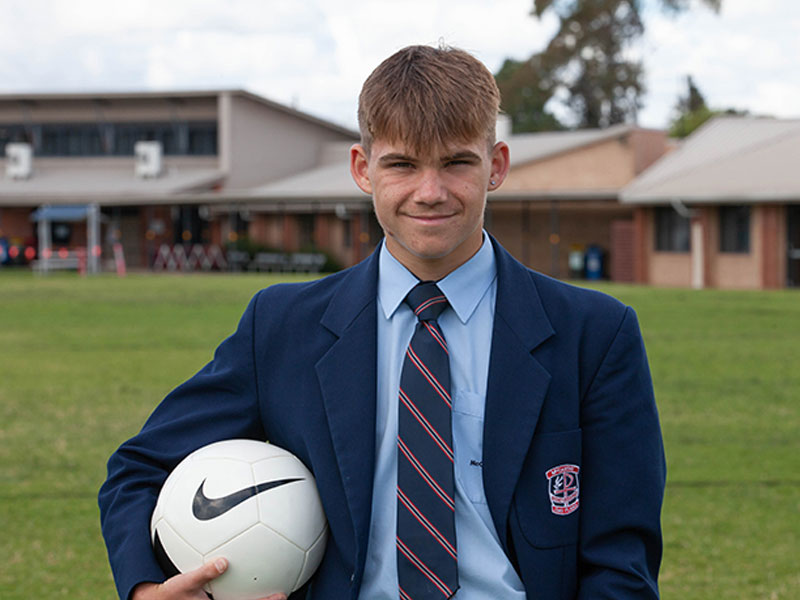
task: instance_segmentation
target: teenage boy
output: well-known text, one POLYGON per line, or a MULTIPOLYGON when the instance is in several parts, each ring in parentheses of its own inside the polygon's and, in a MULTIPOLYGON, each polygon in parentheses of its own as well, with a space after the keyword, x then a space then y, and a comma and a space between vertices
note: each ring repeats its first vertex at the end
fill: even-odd
POLYGON ((225 561, 166 582, 149 548, 148 521, 162 481, 183 456, 201 446, 225 438, 267 439, 297 455, 314 473, 330 527, 330 538, 321 566, 307 587, 291 597, 372 599, 658 598, 657 576, 661 555, 660 513, 665 477, 663 448, 644 347, 633 310, 604 295, 566 285, 524 268, 482 229, 487 192, 500 186, 509 170, 509 146, 493 137, 500 96, 491 73, 476 58, 458 49, 410 46, 387 58, 366 80, 359 99, 360 142, 349 151, 354 182, 371 197, 386 238, 373 255, 357 266, 315 282, 272 286, 253 297, 235 333, 220 345, 212 362, 163 400, 139 434, 121 447, 109 461, 109 477, 100 494, 103 528, 120 596, 138 599, 202 597, 202 585, 225 568, 225 561))

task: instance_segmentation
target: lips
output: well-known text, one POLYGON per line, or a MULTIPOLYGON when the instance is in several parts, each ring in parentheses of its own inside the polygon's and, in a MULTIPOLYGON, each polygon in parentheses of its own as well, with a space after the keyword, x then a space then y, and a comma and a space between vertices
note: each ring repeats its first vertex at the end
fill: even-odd
POLYGON ((452 218, 456 216, 455 214, 435 214, 433 215, 405 215, 408 217, 417 221, 435 223, 443 221, 452 218))

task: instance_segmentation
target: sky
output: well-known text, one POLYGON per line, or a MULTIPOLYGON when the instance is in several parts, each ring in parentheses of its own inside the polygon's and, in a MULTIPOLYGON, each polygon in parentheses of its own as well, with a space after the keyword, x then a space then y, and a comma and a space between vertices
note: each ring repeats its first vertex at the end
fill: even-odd
MULTIPOLYGON (((539 20, 529 15, 533 0, 171 0, 0 0, 0 93, 29 92, 157 91, 241 88, 350 128, 356 128, 357 97, 363 81, 380 61, 405 45, 446 43, 471 51, 495 73, 507 57, 521 60, 542 49, 556 29, 554 16, 539 20)), ((800 3, 795 0, 725 0, 719 15, 693 0, 692 10, 675 17, 662 13, 654 0, 644 0, 646 35, 628 51, 644 60, 647 91, 638 119, 640 126, 667 128, 679 95, 686 94, 686 76, 691 74, 711 108, 748 110, 753 114, 800 118, 800 3)), ((547 107, 563 117, 566 110, 555 100, 547 107)))

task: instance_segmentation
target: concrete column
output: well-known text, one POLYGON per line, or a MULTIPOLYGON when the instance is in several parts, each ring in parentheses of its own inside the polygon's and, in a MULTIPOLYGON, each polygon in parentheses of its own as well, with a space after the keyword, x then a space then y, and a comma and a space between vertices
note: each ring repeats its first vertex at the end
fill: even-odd
POLYGON ((219 167, 226 175, 230 175, 232 168, 232 119, 232 96, 230 92, 222 92, 218 98, 217 104, 218 126, 218 153, 219 167))
MULTIPOLYGON (((49 261, 52 250, 50 220, 42 215, 38 223, 38 255, 41 267, 39 272, 46 273, 49 271, 49 261)), ((45 207, 43 206, 40 210, 44 213, 45 207)))
POLYGON ((100 229, 99 225, 100 219, 100 210, 97 204, 92 203, 88 205, 87 210, 87 269, 89 274, 96 274, 100 272, 100 256, 101 252, 100 239, 100 229))
POLYGON ((690 242, 691 250, 691 284, 693 289, 703 289, 705 284, 705 258, 704 229, 702 220, 698 218, 693 218, 691 222, 690 242))

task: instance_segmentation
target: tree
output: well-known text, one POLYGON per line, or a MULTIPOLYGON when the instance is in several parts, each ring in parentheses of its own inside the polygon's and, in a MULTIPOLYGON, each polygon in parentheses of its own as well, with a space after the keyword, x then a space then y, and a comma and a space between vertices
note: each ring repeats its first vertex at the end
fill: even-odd
MULTIPOLYGON (((566 96, 566 104, 574 114, 579 127, 603 127, 622 122, 635 121, 644 90, 642 62, 631 58, 628 51, 633 44, 645 32, 641 16, 644 0, 533 0, 532 15, 540 19, 546 12, 553 12, 559 17, 559 29, 547 46, 540 54, 532 56, 533 65, 544 69, 548 99, 561 90, 566 96)), ((660 0, 661 7, 668 12, 677 13, 688 9, 691 0, 660 0)), ((716 12, 720 8, 721 0, 701 0, 716 12)), ((520 103, 515 98, 508 98, 505 103, 516 106, 520 103)), ((520 90, 525 89, 524 85, 517 85, 520 90)))
POLYGON ((669 132, 671 137, 683 138, 687 136, 715 114, 708 107, 702 94, 695 84, 693 79, 690 74, 686 79, 687 85, 687 92, 685 96, 680 96, 676 106, 677 117, 672 121, 669 132))
POLYGON ((636 0, 535 0, 533 14, 540 18, 546 10, 554 10, 559 17, 559 29, 542 54, 544 63, 552 69, 559 85, 565 89, 567 94, 566 104, 576 116, 579 127, 603 127, 633 119, 640 106, 639 97, 643 91, 641 62, 628 59, 625 54, 630 41, 640 36, 644 30, 636 0))
POLYGON ((540 55, 535 55, 525 61, 517 61, 507 58, 495 77, 501 93, 503 111, 510 117, 512 124, 512 131, 516 133, 540 131, 548 131, 564 129, 564 125, 544 107, 553 95, 554 83, 541 64, 540 55))
POLYGON ((724 110, 714 110, 708 107, 704 97, 690 75, 686 77, 687 85, 687 91, 685 96, 680 96, 676 106, 676 115, 670 126, 669 133, 670 137, 683 138, 689 135, 712 117, 723 114, 728 115, 745 115, 750 113, 731 108, 724 110))

